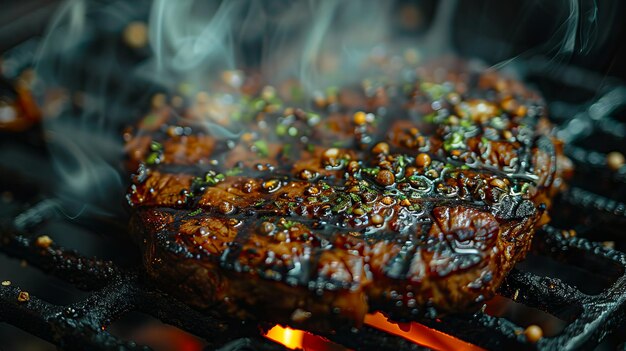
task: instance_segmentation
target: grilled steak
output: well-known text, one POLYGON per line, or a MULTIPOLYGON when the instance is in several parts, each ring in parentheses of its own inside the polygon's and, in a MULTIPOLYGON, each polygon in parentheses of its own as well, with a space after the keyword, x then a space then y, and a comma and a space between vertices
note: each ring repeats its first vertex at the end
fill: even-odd
POLYGON ((515 263, 526 256, 535 228, 548 220, 547 209, 571 167, 561 154, 559 142, 552 138, 540 97, 514 80, 455 61, 442 65, 400 71, 397 79, 363 81, 363 87, 334 89, 316 95, 312 102, 300 102, 296 83, 263 88, 252 78, 241 87, 241 97, 225 84, 220 95, 199 94, 191 107, 158 106, 126 136, 130 167, 139 167, 127 196, 133 212, 132 231, 142 249, 148 274, 186 302, 200 309, 218 310, 238 318, 263 320, 316 329, 328 329, 340 325, 360 326, 367 312, 380 310, 395 318, 414 318, 477 308, 491 296, 515 263))

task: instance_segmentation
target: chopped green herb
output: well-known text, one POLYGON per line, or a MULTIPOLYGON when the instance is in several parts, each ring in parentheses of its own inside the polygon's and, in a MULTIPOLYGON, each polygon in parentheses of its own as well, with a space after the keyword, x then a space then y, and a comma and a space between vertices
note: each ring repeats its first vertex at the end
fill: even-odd
POLYGON ((438 100, 441 98, 448 92, 445 86, 440 84, 436 84, 427 82, 424 82, 420 84, 420 89, 430 96, 432 100, 438 100))
POLYGON ((211 171, 206 174, 204 180, 207 185, 212 186, 216 185, 216 184, 225 179, 225 176, 222 174, 215 174, 215 172, 211 171))
POLYGON ((454 132, 449 138, 444 141, 444 149, 445 151, 449 151, 455 149, 465 148, 464 138, 463 135, 459 132, 454 132))
POLYGON ((195 216, 201 213, 204 210, 201 208, 199 208, 189 213, 188 216, 195 216))
POLYGON ((289 220, 281 220, 279 224, 281 224, 279 225, 285 229, 289 229, 293 227, 298 224, 297 222, 289 220))
POLYGON ((421 210, 421 206, 418 204, 413 204, 409 206, 409 209, 413 211, 417 211, 421 210))
POLYGON ((408 164, 407 158, 403 155, 399 155, 396 160, 397 163, 399 167, 403 168, 404 167, 408 164))
POLYGON ((244 171, 240 168, 238 167, 234 167, 226 171, 226 176, 235 176, 240 174, 244 171))
POLYGON ((273 111, 277 111, 281 109, 282 105, 282 100, 280 100, 280 99, 276 97, 268 100, 267 100, 269 104, 268 105, 265 110, 268 111, 268 108, 272 110, 273 111))
POLYGON ((362 200, 360 196, 356 194, 352 193, 350 195, 351 199, 355 202, 359 202, 358 203, 362 202, 362 200))
POLYGON ((255 98, 251 103, 252 107, 257 111, 260 111, 264 109, 267 103, 266 101, 261 98, 255 98))
POLYGON ((260 156, 265 157, 269 156, 269 147, 266 141, 264 140, 259 140, 253 143, 257 150, 257 152, 260 156))
POLYGON ((338 212, 345 211, 351 204, 352 203, 350 197, 344 194, 341 194, 337 199, 337 204, 331 208, 332 211, 336 213, 338 212))
POLYGON ((193 178, 192 183, 191 189, 193 192, 200 191, 209 186, 213 186, 217 184, 225 179, 225 175, 220 173, 218 175, 215 171, 210 171, 206 173, 204 178, 198 177, 193 178))
POLYGON ((437 113, 435 112, 433 112, 429 114, 424 116, 423 118, 425 123, 435 123, 437 115, 437 113))
POLYGON ((237 111, 232 112, 230 116, 231 120, 235 121, 239 121, 241 120, 243 115, 241 111, 239 110, 235 110, 237 111))
POLYGON ((146 163, 150 165, 152 165, 158 163, 160 160, 160 156, 158 152, 151 152, 146 159, 146 163))
POLYGON ((154 141, 152 141, 150 145, 150 150, 153 151, 159 151, 163 149, 163 145, 158 142, 154 141))
POLYGON ((380 171, 380 169, 378 168, 363 168, 362 171, 367 174, 370 175, 377 175, 380 171))
POLYGON ((288 127, 284 124, 281 123, 276 126, 276 134, 279 136, 284 136, 287 132, 288 127))
POLYGON ((471 121, 467 119, 464 119, 460 121, 460 126, 464 128, 468 128, 472 127, 472 125, 471 121))

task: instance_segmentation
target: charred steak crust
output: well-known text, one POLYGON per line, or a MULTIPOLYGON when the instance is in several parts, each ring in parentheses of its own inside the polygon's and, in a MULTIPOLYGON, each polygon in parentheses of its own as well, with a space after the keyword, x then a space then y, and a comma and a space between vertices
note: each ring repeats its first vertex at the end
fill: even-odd
POLYGON ((441 66, 411 69, 409 77, 392 82, 365 81, 362 88, 330 90, 316 97, 309 111, 290 107, 294 87, 262 88, 253 80, 245 86, 242 101, 235 104, 220 102, 229 93, 212 97, 200 93, 190 108, 159 106, 126 135, 130 166, 139 167, 127 196, 133 211, 131 228, 137 242, 142 246, 147 273, 189 304, 202 309, 219 310, 239 318, 263 320, 322 330, 343 324, 359 326, 368 311, 380 310, 395 318, 414 318, 475 309, 493 294, 513 265, 527 254, 535 228, 548 220, 546 210, 570 169, 559 142, 551 137, 541 98, 517 82, 492 72, 473 69, 460 61, 441 66), (245 134, 231 135, 230 129, 245 126, 245 134))

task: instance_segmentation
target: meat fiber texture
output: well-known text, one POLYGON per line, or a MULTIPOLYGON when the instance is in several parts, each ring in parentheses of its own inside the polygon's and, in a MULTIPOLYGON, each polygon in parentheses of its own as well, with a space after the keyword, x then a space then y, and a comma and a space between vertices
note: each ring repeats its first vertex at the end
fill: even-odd
POLYGON ((174 104, 155 104, 149 114, 125 134, 129 168, 136 170, 128 194, 132 232, 143 253, 146 271, 161 287, 196 308, 240 319, 272 322, 316 330, 328 330, 341 326, 361 326, 367 312, 380 311, 395 319, 433 318, 445 313, 477 310, 493 295, 511 268, 526 255, 536 228, 547 222, 552 197, 562 188, 572 166, 561 152, 561 143, 553 137, 541 97, 516 80, 453 59, 419 67, 390 68, 358 85, 316 91, 309 99, 295 80, 274 86, 264 86, 258 76, 249 75, 242 86, 231 86, 227 79, 213 87, 211 94, 201 92, 190 98, 173 97, 174 104))

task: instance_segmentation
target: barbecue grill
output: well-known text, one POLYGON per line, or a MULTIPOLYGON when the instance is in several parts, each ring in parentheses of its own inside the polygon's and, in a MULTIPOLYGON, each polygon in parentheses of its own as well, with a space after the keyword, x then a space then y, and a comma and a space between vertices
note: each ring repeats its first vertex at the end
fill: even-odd
MULTIPOLYGON (((392 333, 382 330, 380 324, 370 323, 359 330, 343 330, 315 335, 305 334, 299 346, 323 350, 355 349, 412 350, 443 349, 461 345, 493 349, 563 350, 624 348, 626 325, 626 253, 626 242, 623 227, 626 221, 626 166, 613 167, 607 163, 607 153, 615 149, 626 153, 626 84, 578 66, 560 64, 556 70, 551 59, 534 56, 518 62, 523 80, 536 86, 544 93, 560 138, 566 142, 565 152, 576 165, 576 172, 568 190, 555 200, 551 223, 536 233, 531 254, 507 277, 496 298, 475 314, 457 314, 435 319, 420 320, 421 332, 444 336, 434 343, 414 343, 408 333, 392 333), (527 326, 543 323, 545 336, 536 341, 528 334, 527 326)), ((39 175, 53 173, 53 160, 46 145, 55 139, 36 127, 27 131, 1 136, 0 149, 5 160, 23 156, 24 164, 13 167, 9 162, 0 163, 0 183, 3 203, 0 215, 0 262, 11 262, 8 257, 22 261, 21 266, 34 267, 45 274, 47 283, 37 284, 22 278, 27 285, 38 287, 33 290, 18 283, 23 267, 15 267, 15 272, 0 267, 0 334, 0 338, 13 338, 2 324, 16 327, 63 349, 72 350, 150 349, 115 332, 117 323, 140 312, 176 328, 192 349, 223 350, 284 350, 291 346, 266 338, 273 325, 259 325, 221 316, 200 313, 160 290, 158 283, 145 279, 138 253, 131 246, 123 221, 95 215, 86 219, 62 212, 51 194, 51 180, 39 175), (59 287, 58 282, 48 283, 51 275, 66 283, 60 293, 46 292, 45 284, 59 287)), ((107 71, 112 86, 131 86, 117 108, 140 113, 142 106, 133 106, 136 102, 162 88, 139 77, 130 82, 122 69, 107 71)), ((97 58, 77 61, 71 50, 60 53, 67 59, 58 61, 82 75, 90 75, 102 63, 97 58)), ((36 45, 27 41, 8 52, 6 57, 27 65, 36 45)), ((122 55, 119 61, 131 63, 141 59, 145 53, 133 51, 122 55)), ((110 31, 93 41, 119 40, 110 31)), ((416 322, 406 321, 402 329, 416 322)), ((88 92, 90 87, 75 86, 88 92)))

